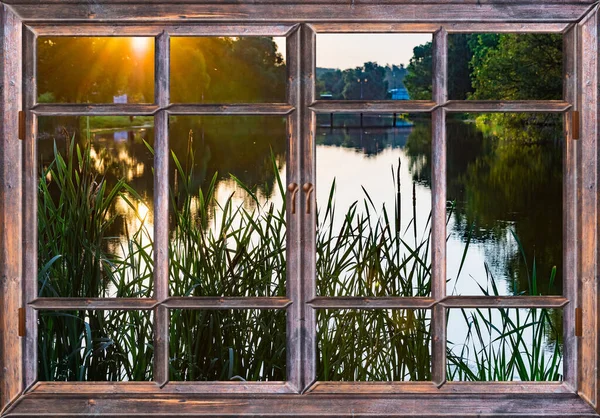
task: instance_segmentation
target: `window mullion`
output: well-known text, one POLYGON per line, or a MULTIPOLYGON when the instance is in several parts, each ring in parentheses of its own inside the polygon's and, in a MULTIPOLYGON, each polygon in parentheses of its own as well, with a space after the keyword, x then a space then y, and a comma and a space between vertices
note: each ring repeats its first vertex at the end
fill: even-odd
POLYGON ((577 244, 577 231, 579 222, 577 210, 577 194, 578 180, 577 165, 578 153, 580 141, 574 141, 572 126, 575 115, 573 111, 579 111, 577 96, 577 66, 578 56, 577 27, 574 27, 564 34, 563 46, 564 62, 564 73, 563 77, 564 89, 564 100, 568 102, 573 106, 572 111, 564 113, 565 138, 563 168, 564 177, 563 182, 563 260, 563 297, 571 302, 563 309, 563 355, 564 373, 563 380, 573 388, 577 388, 577 339, 574 328, 575 322, 575 308, 580 306, 577 300, 578 255, 577 244))
POLYGON ((578 104, 581 110, 580 151, 581 158, 578 162, 581 173, 581 207, 579 251, 581 284, 580 291, 580 299, 582 311, 582 335, 578 341, 579 360, 578 393, 598 409, 600 404, 600 369, 598 365, 600 342, 599 336, 598 299, 599 288, 598 273, 598 193, 599 167, 598 144, 599 135, 598 118, 598 93, 600 85, 598 78, 598 29, 599 23, 598 10, 595 10, 578 25, 581 56, 580 73, 579 77, 580 97, 578 104))
POLYGON ((38 336, 37 321, 37 311, 27 304, 37 297, 38 291, 37 264, 37 210, 38 188, 37 151, 37 116, 30 109, 35 105, 37 96, 36 77, 36 53, 37 35, 27 27, 24 31, 23 44, 23 54, 24 76, 23 80, 24 98, 24 110, 26 114, 26 136, 24 141, 23 200, 24 209, 23 222, 23 267, 24 293, 23 297, 26 310, 26 331, 24 353, 24 384, 26 389, 37 381, 38 336))
POLYGON ((302 277, 303 281, 301 302, 303 311, 302 335, 303 379, 301 389, 305 390, 316 380, 316 313, 308 304, 316 295, 316 194, 315 190, 316 182, 316 143, 315 139, 316 125, 316 115, 309 107, 315 100, 316 42, 316 34, 311 26, 304 24, 300 27, 301 39, 301 95, 299 111, 301 112, 301 179, 301 197, 299 206, 302 219, 302 277))
POLYGON ((292 302, 288 309, 286 318, 287 326, 287 354, 286 363, 287 379, 295 391, 300 391, 302 387, 302 351, 301 347, 302 333, 303 304, 301 299, 302 295, 301 251, 300 244, 301 223, 298 197, 300 184, 300 149, 302 126, 302 110, 300 105, 301 93, 301 75, 300 71, 301 49, 300 28, 287 36, 286 47, 287 54, 286 61, 288 79, 287 88, 287 101, 295 110, 287 117, 288 155, 286 178, 288 183, 286 223, 287 243, 286 266, 286 288, 287 296, 292 302), (296 194, 296 199, 292 199, 292 194, 296 194))
MULTIPOLYGON (((433 307, 432 318, 432 379, 435 384, 441 386, 446 382, 446 308, 439 303, 446 295, 446 122, 446 108, 440 107, 432 112, 432 230, 431 234, 432 260, 431 282, 432 296, 438 303, 433 307)), ((433 97, 435 102, 441 106, 447 101, 447 49, 448 35, 446 29, 442 28, 434 34, 433 47, 433 97)))
POLYGON ((161 304, 168 298, 169 290, 169 171, 169 115, 165 109, 169 104, 169 89, 170 77, 169 72, 170 38, 168 33, 164 32, 156 38, 155 73, 155 101, 160 109, 155 116, 154 175, 154 295, 159 304, 155 309, 154 326, 154 380, 160 385, 164 385, 168 380, 169 360, 169 312, 167 307, 161 304))

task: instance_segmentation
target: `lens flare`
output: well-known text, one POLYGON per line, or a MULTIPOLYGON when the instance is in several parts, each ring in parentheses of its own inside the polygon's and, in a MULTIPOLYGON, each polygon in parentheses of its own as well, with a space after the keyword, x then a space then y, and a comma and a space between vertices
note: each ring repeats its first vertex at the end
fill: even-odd
POLYGON ((142 55, 144 54, 149 50, 150 46, 151 38, 139 37, 133 37, 135 38, 131 38, 132 47, 134 52, 138 55, 142 55))

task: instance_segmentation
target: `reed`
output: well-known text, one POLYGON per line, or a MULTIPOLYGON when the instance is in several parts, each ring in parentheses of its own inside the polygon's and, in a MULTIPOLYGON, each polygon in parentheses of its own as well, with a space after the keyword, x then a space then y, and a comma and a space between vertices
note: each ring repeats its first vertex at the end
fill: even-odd
MULTIPOLYGON (((141 197, 121 179, 112 185, 94 170, 89 139, 81 149, 72 140, 64 154, 55 147, 55 161, 41 172, 39 210, 39 296, 86 297, 149 297, 152 291, 152 235, 141 218, 139 230, 129 231, 121 252, 113 250, 115 238, 106 233, 116 218, 112 208, 120 198, 134 209, 141 197)), ((184 162, 172 154, 177 173, 177 189, 171 190, 170 293, 179 296, 285 296, 286 261, 285 201, 279 205, 259 199, 257 191, 231 175, 230 179, 249 204, 237 204, 233 194, 220 202, 216 195, 217 173, 204 189, 195 190, 192 137, 184 162)), ((416 203, 409 224, 401 226, 399 183, 395 210, 391 217, 386 208, 377 208, 368 193, 339 216, 336 212, 334 182, 327 203, 318 211, 317 250, 317 292, 325 296, 429 296, 431 291, 430 222, 420 234, 416 226, 416 203)), ((173 310, 170 324, 170 379, 200 381, 207 380, 274 381, 286 379, 286 324, 284 311, 252 310, 206 311, 173 310)), ((326 380, 428 380, 431 376, 429 310, 388 310, 368 311, 324 310, 318 312, 318 378, 326 380)), ((148 312, 49 312, 40 314, 39 343, 40 380, 152 380, 152 314, 148 312)), ((469 330, 465 340, 448 344, 448 377, 455 380, 556 380, 561 378, 560 340, 551 311, 532 309, 521 315, 500 309, 497 316, 485 310, 459 310, 469 330), (555 342, 549 355, 548 339, 555 342)), ((285 195, 274 156, 272 168, 280 196, 285 195)), ((537 278, 533 267, 530 293, 535 294, 537 278)), ((494 278, 489 275, 493 293, 497 294, 494 278)))

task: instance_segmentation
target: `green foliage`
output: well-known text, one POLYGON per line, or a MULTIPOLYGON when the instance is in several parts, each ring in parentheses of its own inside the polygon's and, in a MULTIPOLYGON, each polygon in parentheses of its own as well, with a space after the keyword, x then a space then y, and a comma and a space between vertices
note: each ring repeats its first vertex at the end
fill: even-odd
MULTIPOLYGON (((117 199, 136 199, 137 195, 122 179, 112 186, 94 171, 89 140, 82 149, 72 139, 64 156, 54 146, 55 160, 40 176, 38 213, 38 283, 40 297, 149 297, 152 291, 152 245, 146 242, 147 232, 143 226, 124 244, 126 257, 119 257, 107 247, 111 237, 106 234, 115 219, 112 209, 117 199)), ((39 321, 39 380, 149 380, 152 375, 152 326, 147 312, 79 311, 75 312, 42 312, 39 321)))
MULTIPOLYGON (((171 41, 171 99, 175 102, 285 102, 286 74, 284 59, 271 37, 243 37, 237 38, 215 37, 174 37, 171 41)), ((137 51, 132 38, 58 37, 41 39, 38 45, 38 89, 41 94, 40 101, 112 103, 114 96, 128 94, 128 102, 154 103, 154 40, 149 40, 148 51, 137 51)))
POLYGON ((344 71, 343 73, 344 87, 342 94, 345 100, 359 100, 380 99, 387 98, 388 84, 385 80, 385 68, 380 66, 376 63, 372 62, 367 62, 361 67, 344 71))
POLYGON ((221 38, 213 37, 200 37, 192 38, 183 37, 171 39, 171 101, 176 102, 216 102, 220 103, 235 102, 249 103, 254 102, 285 102, 286 70, 283 56, 277 51, 277 47, 272 38, 262 37, 221 38))
POLYGON ((472 65, 472 75, 474 92, 470 98, 481 100, 533 100, 562 100, 562 36, 550 34, 502 34, 490 40, 485 34, 472 39, 470 44, 474 54, 472 65))
POLYGON ((316 89, 317 95, 328 94, 332 94, 332 99, 339 100, 343 99, 350 100, 383 100, 389 98, 388 89, 395 83, 396 87, 401 86, 405 73, 404 68, 393 66, 381 66, 374 62, 366 62, 362 66, 347 70, 317 68, 317 82, 316 89))
POLYGON ((45 37, 39 39, 37 51, 37 86, 43 101, 53 97, 53 101, 75 103, 80 102, 113 103, 113 96, 128 94, 128 102, 149 103, 154 102, 154 47, 151 39, 147 53, 137 54, 130 38, 88 37, 45 37))
MULTIPOLYGON (((562 98, 562 35, 542 34, 478 34, 474 35, 454 34, 449 36, 448 49, 448 93, 450 99, 463 100, 467 99, 486 100, 549 100, 562 98)), ((413 99, 431 99, 432 73, 432 42, 414 48, 414 54, 409 64, 405 84, 413 99)))
MULTIPOLYGON (((460 314, 467 325, 467 331, 464 342, 457 343, 449 341, 448 357, 448 379, 463 381, 557 381, 562 379, 561 367, 562 357, 562 314, 561 310, 539 309, 478 309, 457 309, 454 314, 460 314)), ((499 292, 492 274, 486 264, 487 277, 490 290, 479 286, 483 295, 493 297, 498 296, 499 292)), ((534 258, 532 272, 528 271, 529 295, 538 295, 536 263, 534 258)), ((525 263, 525 252, 518 238, 515 236, 525 263)), ((556 269, 551 272, 550 281, 552 286, 556 269)))
POLYGON ((432 42, 426 44, 415 47, 413 51, 413 55, 407 68, 408 72, 404 80, 404 83, 409 92, 411 99, 416 100, 432 100, 432 82, 433 78, 432 69, 432 42))
POLYGON ((430 321, 428 310, 321 310, 317 312, 318 346, 317 381, 422 381, 431 379, 431 355, 429 347, 431 336, 429 331, 430 321))

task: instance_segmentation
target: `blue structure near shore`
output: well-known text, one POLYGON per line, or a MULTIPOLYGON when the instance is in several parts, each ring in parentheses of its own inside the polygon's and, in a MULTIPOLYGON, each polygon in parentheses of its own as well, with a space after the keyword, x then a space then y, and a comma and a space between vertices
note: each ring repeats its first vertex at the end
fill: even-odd
POLYGON ((410 97, 408 92, 406 88, 402 87, 398 88, 397 88, 389 90, 388 92, 390 95, 391 100, 410 100, 410 97))

